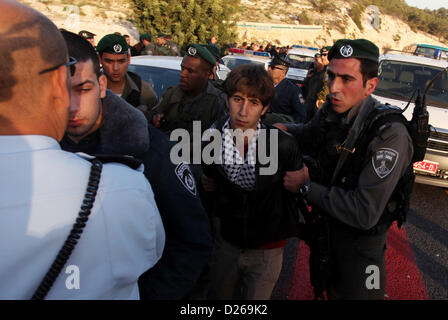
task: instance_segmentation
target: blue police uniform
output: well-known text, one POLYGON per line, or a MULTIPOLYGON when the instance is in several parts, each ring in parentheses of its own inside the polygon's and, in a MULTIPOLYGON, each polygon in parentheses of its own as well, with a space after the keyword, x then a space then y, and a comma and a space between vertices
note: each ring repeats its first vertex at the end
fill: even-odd
POLYGON ((166 240, 165 249, 159 262, 150 270, 141 276, 139 282, 140 295, 141 299, 158 299, 171 300, 184 298, 193 288, 208 260, 212 250, 212 244, 209 220, 200 200, 190 168, 187 164, 173 164, 170 159, 170 152, 172 145, 167 136, 153 126, 148 124, 142 113, 108 90, 106 96, 103 100, 103 121, 100 129, 81 140, 79 144, 75 144, 66 135, 61 142, 62 148, 69 151, 76 152, 80 151, 93 154, 103 154, 132 155, 142 160, 145 167, 144 173, 153 188, 155 198, 166 232, 166 240))

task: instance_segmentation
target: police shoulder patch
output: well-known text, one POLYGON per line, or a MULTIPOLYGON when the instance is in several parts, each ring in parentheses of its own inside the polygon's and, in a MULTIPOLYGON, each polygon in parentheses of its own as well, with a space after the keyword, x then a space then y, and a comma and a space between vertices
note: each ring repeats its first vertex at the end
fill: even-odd
POLYGON ((396 150, 389 148, 379 148, 376 152, 372 158, 372 162, 373 168, 376 174, 382 179, 388 176, 393 170, 398 160, 399 154, 396 150))
POLYGON ((181 182, 189 192, 196 196, 196 187, 194 177, 192 173, 188 164, 181 162, 175 169, 175 173, 181 182))

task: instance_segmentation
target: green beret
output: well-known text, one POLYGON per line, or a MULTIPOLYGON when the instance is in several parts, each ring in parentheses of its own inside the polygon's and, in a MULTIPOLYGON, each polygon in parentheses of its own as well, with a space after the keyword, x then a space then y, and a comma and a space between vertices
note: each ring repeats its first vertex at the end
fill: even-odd
POLYGON ((186 56, 189 56, 201 58, 212 66, 216 66, 216 61, 213 55, 206 48, 199 44, 189 44, 186 49, 186 56))
POLYGON ((379 54, 379 48, 374 44, 368 40, 364 39, 358 39, 354 40, 348 39, 341 39, 336 41, 336 42, 329 52, 328 59, 330 60, 334 58, 338 59, 351 58, 366 59, 378 62, 379 54))
POLYGON ((108 53, 121 54, 127 54, 129 46, 128 45, 125 38, 123 36, 115 34, 109 34, 105 36, 98 42, 97 47, 97 52, 100 54, 104 52, 108 53))
POLYGON ((151 41, 151 35, 147 33, 143 33, 145 34, 141 34, 139 39, 141 42, 144 38, 145 39, 149 41, 151 41))

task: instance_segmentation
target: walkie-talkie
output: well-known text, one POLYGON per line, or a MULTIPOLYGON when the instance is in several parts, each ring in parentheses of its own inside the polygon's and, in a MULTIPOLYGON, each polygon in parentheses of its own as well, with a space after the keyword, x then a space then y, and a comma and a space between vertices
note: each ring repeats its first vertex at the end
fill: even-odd
POLYGON ((430 132, 429 127, 429 114, 426 108, 426 90, 422 100, 419 88, 417 95, 410 125, 412 126, 413 139, 414 149, 413 162, 422 161, 425 155, 430 132))

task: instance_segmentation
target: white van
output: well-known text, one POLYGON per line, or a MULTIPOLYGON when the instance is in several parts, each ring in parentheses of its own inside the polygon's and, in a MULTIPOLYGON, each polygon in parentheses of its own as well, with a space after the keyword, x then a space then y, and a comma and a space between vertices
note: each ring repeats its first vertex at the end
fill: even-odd
MULTIPOLYGON (((448 61, 410 55, 392 54, 381 55, 378 76, 379 82, 373 94, 376 99, 383 103, 388 103, 404 109, 416 89, 420 89, 422 98, 428 84, 435 76, 448 67, 448 61)), ((426 97, 426 103, 431 129, 427 150, 424 161, 414 163, 414 170, 416 174, 416 182, 447 188, 448 184, 448 75, 446 71, 432 86, 429 90, 426 97)), ((413 100, 404 114, 408 120, 412 118, 414 106, 413 100)), ((418 95, 415 92, 414 99, 418 95)))

